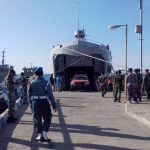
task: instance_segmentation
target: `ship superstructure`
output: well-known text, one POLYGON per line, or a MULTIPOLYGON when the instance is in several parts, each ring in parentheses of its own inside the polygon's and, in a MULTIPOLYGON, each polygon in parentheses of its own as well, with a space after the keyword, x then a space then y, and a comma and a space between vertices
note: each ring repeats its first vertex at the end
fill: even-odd
POLYGON ((7 75, 9 71, 9 70, 13 69, 13 66, 6 64, 5 63, 5 50, 3 50, 2 53, 2 63, 1 61, 2 64, 0 66, 0 83, 2 83, 7 75))

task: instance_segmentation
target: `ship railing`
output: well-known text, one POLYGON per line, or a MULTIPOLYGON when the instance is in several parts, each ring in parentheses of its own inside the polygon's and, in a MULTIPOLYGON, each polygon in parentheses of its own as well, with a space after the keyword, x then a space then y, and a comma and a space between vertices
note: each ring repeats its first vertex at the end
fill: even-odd
MULTIPOLYGON (((108 50, 110 50, 107 46, 109 45, 105 45, 99 42, 89 39, 76 39, 77 40, 90 42, 96 44, 105 48, 108 50)), ((74 39, 70 39, 65 41, 59 42, 62 44, 58 44, 55 46, 62 45, 64 43, 74 41, 76 40, 74 39)), ((53 48, 55 47, 54 45, 53 48)))

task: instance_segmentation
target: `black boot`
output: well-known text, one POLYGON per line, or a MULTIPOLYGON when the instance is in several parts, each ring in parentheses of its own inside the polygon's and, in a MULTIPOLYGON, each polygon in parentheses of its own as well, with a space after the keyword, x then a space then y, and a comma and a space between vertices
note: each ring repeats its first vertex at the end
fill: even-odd
POLYGON ((16 117, 12 116, 12 120, 18 120, 16 117))
POLYGON ((8 117, 6 122, 9 123, 15 123, 15 121, 12 117, 8 117))

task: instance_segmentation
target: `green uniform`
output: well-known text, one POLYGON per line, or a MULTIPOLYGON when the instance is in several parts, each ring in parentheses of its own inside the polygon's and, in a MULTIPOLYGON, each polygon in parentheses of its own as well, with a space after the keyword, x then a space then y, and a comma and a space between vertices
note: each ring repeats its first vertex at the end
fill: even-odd
POLYGON ((48 98, 51 102, 53 109, 56 109, 56 105, 54 97, 52 91, 50 83, 42 77, 37 77, 32 81, 31 82, 29 86, 28 93, 28 97, 29 103, 30 103, 33 110, 33 116, 35 120, 36 124, 36 129, 37 133, 42 133, 42 131, 44 131, 48 132, 50 127, 52 114, 51 113, 51 109, 48 100, 48 98), (42 116, 44 120, 44 124, 42 129, 42 127, 42 116))
POLYGON ((8 75, 7 75, 5 79, 5 83, 7 92, 7 95, 9 103, 8 108, 8 117, 13 117, 15 109, 15 105, 16 101, 17 97, 16 99, 15 86, 16 82, 13 81, 13 78, 8 75))
POLYGON ((122 88, 122 76, 120 75, 115 75, 114 80, 114 100, 116 103, 117 97, 118 94, 118 99, 120 102, 122 88))
POLYGON ((107 78, 105 75, 101 75, 98 79, 99 84, 101 89, 102 95, 103 97, 106 93, 106 88, 107 90, 106 86, 107 78))

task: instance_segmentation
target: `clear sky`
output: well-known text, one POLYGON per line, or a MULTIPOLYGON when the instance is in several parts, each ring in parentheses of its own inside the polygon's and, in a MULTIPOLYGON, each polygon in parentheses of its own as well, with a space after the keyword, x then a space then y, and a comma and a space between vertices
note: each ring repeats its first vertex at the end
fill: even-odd
MULTIPOLYGON (((112 54, 113 58, 112 62, 122 65, 126 64, 124 58, 125 46, 125 27, 120 27, 113 31, 109 30, 108 26, 112 24, 128 24, 128 67, 139 68, 140 66, 140 45, 139 34, 135 33, 134 30, 135 25, 140 25, 140 17, 139 0, 0 0, 0 52, 6 47, 6 63, 13 65, 17 73, 21 73, 24 66, 28 67, 31 66, 30 61, 33 66, 42 66, 45 73, 49 73, 49 55, 51 48, 55 45, 60 44, 74 38, 74 32, 78 27, 78 7, 77 3, 79 2, 79 25, 82 30, 83 26, 88 36, 86 38, 99 42, 106 45, 109 44, 112 54)), ((150 68, 150 0, 143 0, 143 68, 150 68)), ((119 67, 114 66, 115 69, 123 69, 119 67)))

